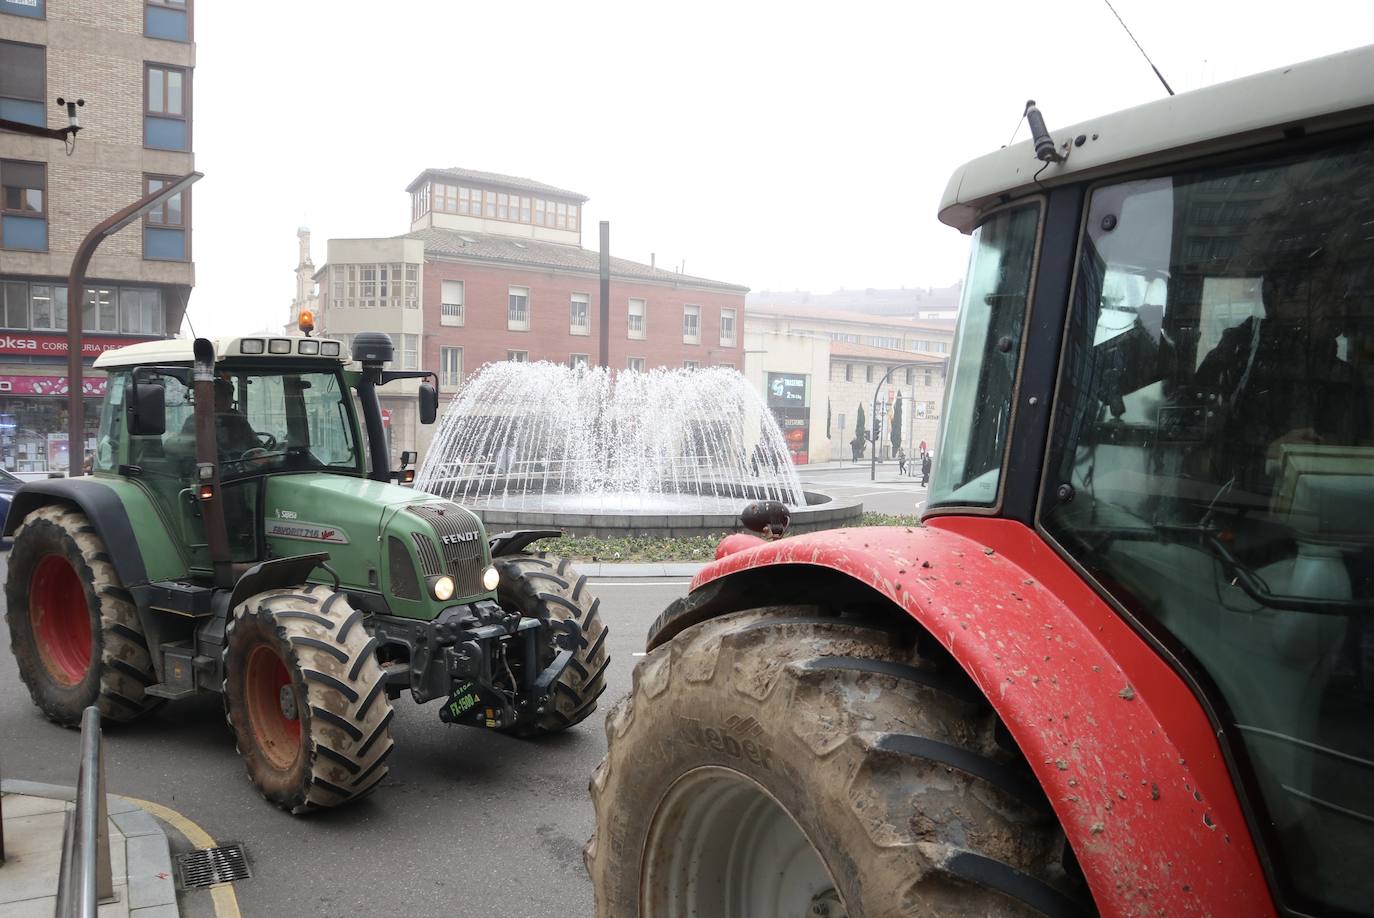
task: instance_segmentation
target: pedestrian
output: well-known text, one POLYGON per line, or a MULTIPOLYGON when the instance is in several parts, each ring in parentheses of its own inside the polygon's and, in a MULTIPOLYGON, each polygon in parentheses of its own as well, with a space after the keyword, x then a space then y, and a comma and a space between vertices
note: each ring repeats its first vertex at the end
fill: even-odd
POLYGON ((897 457, 899 465, 899 475, 902 476, 906 475, 907 471, 907 458, 903 449, 899 448, 898 450, 897 457))
POLYGON ((931 454, 928 452, 922 455, 921 463, 922 477, 921 485, 924 487, 928 485, 932 467, 932 461, 931 454))

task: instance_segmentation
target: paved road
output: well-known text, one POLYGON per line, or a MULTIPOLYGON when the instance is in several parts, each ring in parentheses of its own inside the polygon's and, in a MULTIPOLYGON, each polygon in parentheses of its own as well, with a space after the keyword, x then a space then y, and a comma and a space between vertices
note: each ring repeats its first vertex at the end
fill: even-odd
MULTIPOLYGON (((106 731, 109 792, 153 800, 181 812, 219 840, 244 842, 253 865, 253 878, 235 885, 243 915, 350 916, 369 914, 432 914, 512 918, 567 918, 592 914, 592 893, 580 854, 593 826, 586 786, 591 772, 605 751, 603 717, 613 702, 629 692, 631 668, 654 616, 686 589, 686 581, 609 581, 594 582, 611 635, 608 688, 597 714, 569 732, 532 743, 438 722, 437 706, 397 701, 391 774, 376 794, 353 806, 304 818, 292 817, 266 804, 248 782, 215 697, 167 705, 143 723, 106 731)), ((0 766, 5 777, 74 785, 78 747, 77 733, 48 724, 33 706, 18 677, 5 627, 0 623, 0 766)), ((182 903, 187 916, 212 915, 207 895, 199 892, 182 903)))
POLYGON ((896 462, 887 462, 876 466, 876 480, 870 480, 870 469, 868 465, 855 466, 847 462, 843 468, 799 468, 798 472, 804 486, 811 490, 819 490, 839 498, 856 498, 863 502, 865 510, 897 515, 918 514, 926 499, 927 490, 920 486, 920 478, 898 476, 896 462))

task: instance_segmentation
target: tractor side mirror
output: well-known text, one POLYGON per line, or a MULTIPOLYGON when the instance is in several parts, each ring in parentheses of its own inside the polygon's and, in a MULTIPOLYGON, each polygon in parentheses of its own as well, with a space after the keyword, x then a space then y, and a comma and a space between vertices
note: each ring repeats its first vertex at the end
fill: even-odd
POLYGON ((439 400, 437 388, 430 382, 420 383, 418 394, 419 402, 419 415, 420 423, 426 425, 434 423, 437 417, 439 400))
POLYGON ((165 433, 166 423, 165 390, 163 384, 150 382, 135 382, 128 412, 128 430, 131 436, 160 436, 165 433))

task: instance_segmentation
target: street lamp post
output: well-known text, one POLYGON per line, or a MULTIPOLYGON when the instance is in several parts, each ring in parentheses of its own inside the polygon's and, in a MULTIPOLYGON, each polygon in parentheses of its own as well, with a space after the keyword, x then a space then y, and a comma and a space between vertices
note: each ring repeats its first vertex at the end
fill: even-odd
POLYGON ((67 338, 68 354, 68 476, 72 475, 85 460, 84 406, 82 388, 82 316, 84 308, 85 274, 95 250, 109 236, 122 229, 147 212, 203 177, 200 172, 192 172, 155 191, 151 192, 111 215, 92 229, 81 242, 74 256, 68 280, 67 338))
POLYGON ((908 362, 891 366, 875 388, 873 399, 872 435, 873 445, 870 472, 870 480, 876 480, 876 458, 880 445, 878 439, 878 399, 881 389, 889 380, 892 373, 896 370, 909 367, 926 366, 927 364, 919 362, 908 362))

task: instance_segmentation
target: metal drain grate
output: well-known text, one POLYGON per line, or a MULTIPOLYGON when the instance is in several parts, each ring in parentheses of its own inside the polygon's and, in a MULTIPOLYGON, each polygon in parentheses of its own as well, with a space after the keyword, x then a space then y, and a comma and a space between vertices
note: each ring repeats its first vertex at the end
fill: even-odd
POLYGON ((198 889, 249 878, 251 873, 245 851, 241 844, 230 844, 211 848, 197 849, 176 857, 176 863, 179 886, 183 889, 198 889))

